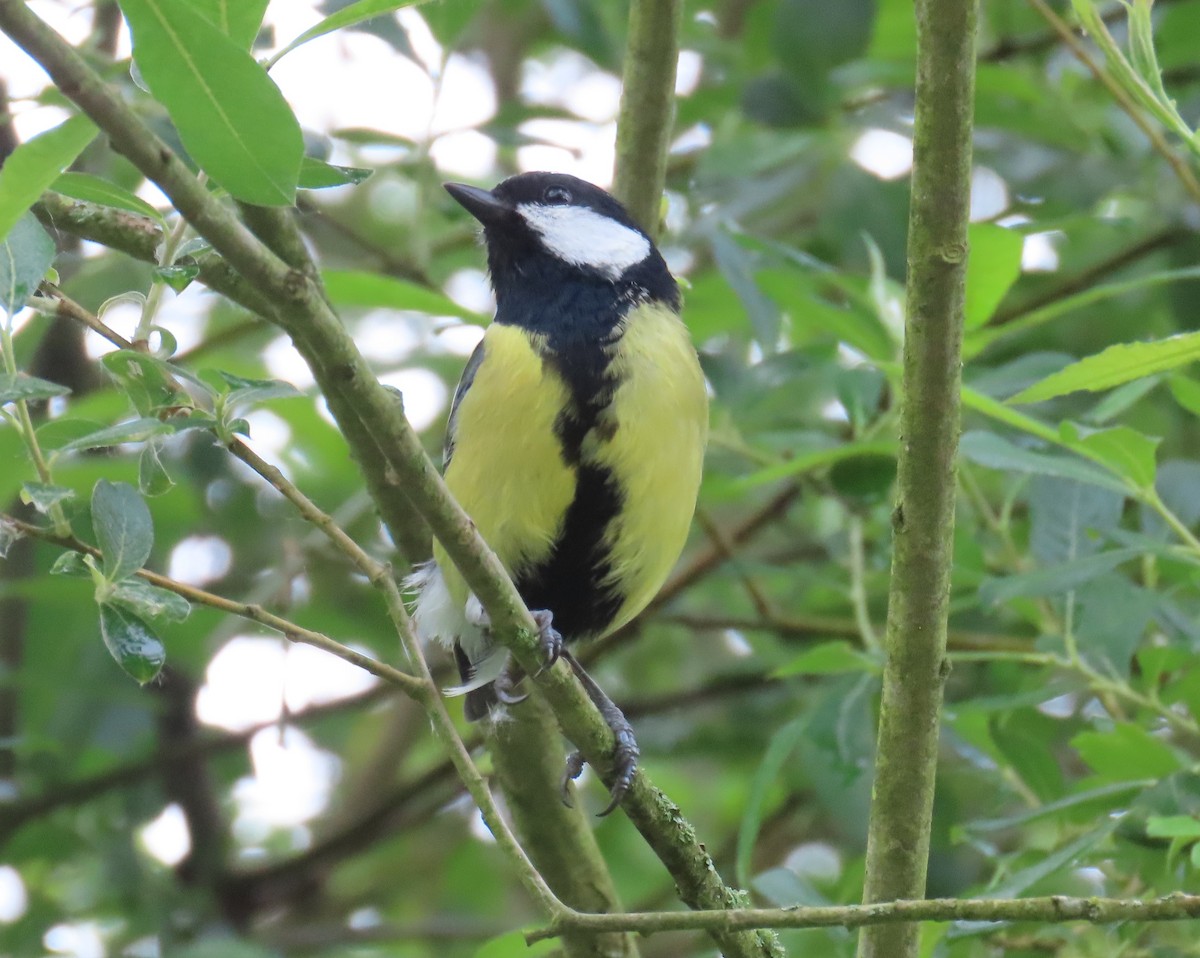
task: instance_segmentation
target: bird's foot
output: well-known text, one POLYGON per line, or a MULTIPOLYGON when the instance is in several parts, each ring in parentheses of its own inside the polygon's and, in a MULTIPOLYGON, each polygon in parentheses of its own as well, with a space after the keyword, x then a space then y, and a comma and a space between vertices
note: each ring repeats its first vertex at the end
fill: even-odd
MULTIPOLYGON (((610 803, 600 812, 598 817, 607 816, 619 805, 631 786, 637 771, 640 752, 631 726, 620 709, 590 676, 569 651, 563 650, 562 654, 578 677, 592 701, 597 707, 613 734, 615 743, 612 755, 612 782, 610 788, 610 803)), ((577 751, 568 756, 562 786, 562 797, 565 804, 571 805, 569 783, 580 775, 586 763, 581 753, 577 751)))
POLYGON ((528 693, 516 693, 515 688, 524 676, 520 674, 514 677, 510 666, 505 668, 493 682, 493 692, 498 702, 504 705, 513 706, 519 704, 528 698, 528 693))
POLYGON ((553 617, 550 610, 533 610, 530 614, 538 628, 538 634, 539 644, 544 657, 545 663, 542 668, 549 668, 561 657, 564 647, 564 641, 562 636, 553 626, 553 617))

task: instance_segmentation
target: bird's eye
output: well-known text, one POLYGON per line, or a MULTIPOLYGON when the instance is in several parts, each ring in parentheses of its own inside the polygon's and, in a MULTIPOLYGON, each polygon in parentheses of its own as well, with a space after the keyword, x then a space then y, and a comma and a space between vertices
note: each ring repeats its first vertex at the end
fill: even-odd
POLYGON ((557 186, 551 186, 546 189, 543 195, 544 203, 556 205, 566 205, 572 203, 572 195, 567 189, 557 186))

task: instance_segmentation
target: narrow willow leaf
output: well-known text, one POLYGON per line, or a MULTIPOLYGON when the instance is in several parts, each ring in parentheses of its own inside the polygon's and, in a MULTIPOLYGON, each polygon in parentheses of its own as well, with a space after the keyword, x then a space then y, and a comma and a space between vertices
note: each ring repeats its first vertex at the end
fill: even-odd
POLYGON ((1067 592, 1126 562, 1139 557, 1141 553, 1135 549, 1116 549, 1049 567, 1043 567, 1031 572, 1020 573, 1000 578, 987 578, 979 587, 978 594, 980 602, 986 605, 1003 602, 1016 598, 1029 598, 1055 595, 1067 592))
POLYGON ((1029 822, 1054 816, 1061 812, 1103 801, 1114 808, 1118 803, 1115 799, 1149 788, 1157 783, 1158 779, 1143 779, 1106 785, 1076 793, 1052 802, 1041 804, 1013 815, 1000 818, 968 822, 962 827, 965 831, 979 833, 1006 831, 1029 822))
POLYGON ((773 353, 777 350, 781 318, 780 311, 776 303, 766 296, 756 282, 751 254, 726 233, 718 230, 713 232, 710 237, 711 250, 718 268, 738 297, 745 311, 756 340, 767 354, 773 353))
POLYGON ((823 674, 836 674, 854 672, 880 672, 880 664, 873 659, 854 648, 846 640, 836 640, 819 644, 775 669, 771 677, 780 678, 798 675, 823 674))
POLYGON ((991 895, 996 898, 1006 898, 1017 897, 1033 885, 1062 869, 1073 865, 1086 851, 1104 841, 1117 827, 1120 819, 1112 818, 1076 839, 1062 846, 1052 853, 1042 856, 1033 864, 1012 874, 1006 881, 991 890, 991 895))
POLYGON ((848 460, 860 457, 871 459, 895 458, 898 446, 890 440, 877 440, 846 443, 801 454, 782 463, 758 471, 737 481, 736 486, 751 486, 760 485, 812 472, 848 460))
POLYGON ((423 0, 358 0, 342 8, 299 35, 272 57, 267 64, 268 70, 284 56, 305 43, 339 29, 355 25, 386 13, 423 2, 423 0))
POLYGON ((143 685, 155 678, 161 670, 166 658, 164 646, 149 626, 135 615, 118 606, 106 602, 99 605, 100 626, 103 640, 110 653, 125 672, 143 685))
POLYGON ((15 402, 21 400, 30 400, 45 399, 69 394, 71 390, 66 386, 19 372, 15 374, 0 374, 0 404, 15 402))
POLYGON ((38 135, 20 145, 8 156, 0 170, 0 242, 5 241, 18 220, 25 214, 65 168, 69 166, 95 137, 99 130, 85 115, 74 115, 59 126, 38 135))
POLYGON ((1161 440, 1155 437, 1149 437, 1127 426, 1119 426, 1081 436, 1071 423, 1064 423, 1060 428, 1066 445, 1108 468, 1113 472, 1127 480, 1137 489, 1148 489, 1153 487, 1156 473, 1156 450, 1161 440))
POLYGON ((35 291, 53 262, 55 254, 55 244, 32 213, 26 213, 13 226, 4 242, 0 243, 0 310, 10 317, 23 308, 30 295, 35 291))
POLYGON ((79 172, 66 172, 61 175, 50 185, 50 189, 65 196, 82 201, 127 211, 146 216, 162 222, 162 213, 133 193, 99 177, 79 172))
POLYGON ((1022 236, 1014 230, 988 223, 974 223, 967 228, 970 253, 967 268, 964 318, 966 329, 974 329, 983 325, 991 318, 999 304, 1020 274, 1024 241, 1022 236))
POLYGON ((1093 464, 1055 452, 1045 452, 1024 448, 996 434, 980 431, 972 431, 963 435, 960 444, 960 454, 968 460, 988 468, 1017 473, 1052 476, 1074 480, 1116 491, 1125 491, 1125 485, 1093 464))
POLYGON ((264 380, 250 379, 219 370, 218 375, 233 389, 225 395, 226 409, 257 403, 279 398, 297 398, 303 395, 294 385, 281 380, 264 380))
POLYGON ((166 107, 190 156, 237 200, 268 206, 290 205, 294 198, 303 149, 301 128, 282 94, 254 58, 183 0, 119 0, 133 33, 135 62, 156 98, 166 107))
POLYGON ((92 499, 92 519, 93 529, 102 555, 105 577, 111 582, 116 582, 131 575, 143 566, 150 553, 153 543, 153 523, 143 498, 133 487, 125 483, 112 483, 102 479, 94 487, 92 499))
POLYGON ((748 887, 751 859, 764 814, 767 791, 777 778, 785 762, 797 746, 808 729, 809 720, 806 714, 790 721, 773 734, 754 775, 739 826, 737 841, 736 868, 737 880, 742 887, 748 887))
POLYGON ((322 276, 327 293, 333 303, 342 306, 380 307, 421 312, 436 315, 455 316, 477 324, 483 323, 483 317, 459 305, 439 291, 406 281, 373 273, 343 270, 324 270, 322 276))
POLYGON ((140 442, 158 435, 164 435, 175 431, 174 425, 149 417, 129 421, 95 431, 68 442, 57 450, 58 454, 97 448, 105 448, 125 443, 140 442))
POLYGON ((1149 342, 1113 345, 1099 353, 1072 364, 1012 397, 1009 403, 1025 403, 1038 402, 1077 391, 1101 391, 1148 376, 1172 370, 1200 360, 1200 332, 1191 332, 1149 342))

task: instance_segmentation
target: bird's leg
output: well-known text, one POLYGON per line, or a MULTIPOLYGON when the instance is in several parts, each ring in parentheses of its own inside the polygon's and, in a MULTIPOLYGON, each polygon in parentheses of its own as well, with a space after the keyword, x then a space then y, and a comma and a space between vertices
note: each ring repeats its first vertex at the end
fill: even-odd
MULTIPOLYGON (((612 759, 614 778, 610 791, 610 802, 598 817, 604 817, 613 811, 623 798, 631 785, 637 769, 640 752, 631 726, 621 710, 607 695, 568 650, 562 648, 561 655, 568 663, 583 686, 589 697, 601 713, 614 736, 615 746, 612 759)), ((571 805, 567 784, 581 774, 586 762, 581 753, 577 751, 568 756, 562 789, 564 803, 571 805)))

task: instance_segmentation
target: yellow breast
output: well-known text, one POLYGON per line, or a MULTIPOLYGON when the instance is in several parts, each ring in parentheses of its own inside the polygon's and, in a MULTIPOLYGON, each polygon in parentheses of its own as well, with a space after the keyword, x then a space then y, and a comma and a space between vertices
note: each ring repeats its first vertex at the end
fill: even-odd
POLYGON ((671 309, 649 304, 632 311, 611 368, 618 384, 610 412, 617 429, 602 430, 610 439, 590 435, 583 448, 584 458, 612 469, 624 494, 624 508, 608 529, 611 569, 609 576, 625 599, 608 631, 615 630, 638 614, 659 590, 684 547, 694 510, 700 482, 708 427, 708 402, 704 379, 686 327, 671 309))
MULTIPOLYGON (((453 454, 445 475, 448 487, 511 574, 547 557, 575 491, 575 471, 564 463, 554 429, 555 420, 567 402, 567 388, 536 352, 529 333, 517 327, 493 323, 484 336, 484 358, 457 411, 453 454)), ((466 600, 466 588, 439 547, 434 556, 446 573, 452 594, 458 601, 466 600)))

